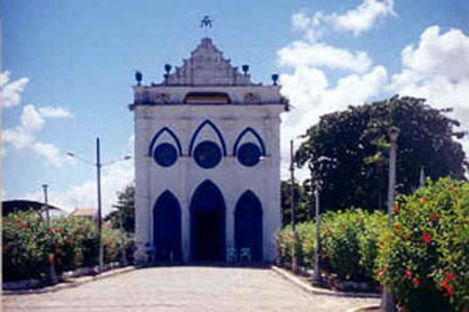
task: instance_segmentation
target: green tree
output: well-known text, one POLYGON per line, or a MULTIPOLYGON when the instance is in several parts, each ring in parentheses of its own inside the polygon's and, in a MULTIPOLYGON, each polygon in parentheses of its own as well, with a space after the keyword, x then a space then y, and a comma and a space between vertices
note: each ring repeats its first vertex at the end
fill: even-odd
POLYGON ((319 123, 311 127, 304 136, 305 141, 296 152, 297 165, 301 167, 307 165, 311 171, 313 181, 322 181, 321 202, 321 210, 336 210, 354 206, 370 210, 385 209, 386 205, 388 166, 387 156, 389 152, 388 132, 391 127, 399 128, 397 166, 397 191, 405 194, 412 193, 418 186, 421 167, 423 167, 427 176, 434 180, 443 176, 450 176, 456 179, 464 179, 465 166, 465 155, 461 145, 453 137, 462 138, 464 133, 455 131, 459 122, 444 115, 450 110, 441 110, 435 109, 426 104, 424 99, 395 96, 388 100, 349 108, 345 111, 328 114, 321 117, 319 123))
MULTIPOLYGON (((295 220, 297 223, 306 221, 310 220, 310 206, 309 197, 307 193, 307 189, 303 185, 296 183, 294 185, 294 194, 295 216, 295 220)), ((291 181, 281 181, 281 197, 282 219, 283 226, 290 224, 291 220, 291 181)))
POLYGON ((117 198, 118 196, 117 204, 113 206, 117 209, 114 210, 106 216, 105 220, 110 221, 113 228, 120 228, 120 223, 122 219, 123 230, 127 232, 134 233, 135 231, 135 186, 133 183, 125 187, 123 191, 118 193, 117 198))

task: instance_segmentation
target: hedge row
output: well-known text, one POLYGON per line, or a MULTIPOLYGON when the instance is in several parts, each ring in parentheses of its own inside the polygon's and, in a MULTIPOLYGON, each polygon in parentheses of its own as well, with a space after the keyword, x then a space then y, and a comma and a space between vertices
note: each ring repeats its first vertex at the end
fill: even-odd
MULTIPOLYGON (((321 266, 326 274, 336 274, 339 279, 370 282, 377 281, 390 287, 395 295, 402 311, 468 311, 469 303, 469 183, 446 178, 434 183, 429 180, 427 186, 408 196, 399 196, 393 207, 393 224, 387 228, 387 217, 381 212, 370 213, 357 209, 335 212, 328 212, 321 217, 321 266)), ((315 234, 315 224, 311 222, 297 225, 296 239, 288 225, 277 234, 277 246, 281 262, 290 262, 294 243, 297 249, 299 264, 311 268, 314 262, 315 234)))
MULTIPOLYGON (((326 273, 335 273, 340 280, 367 281, 374 281, 375 260, 378 252, 378 238, 386 228, 386 216, 380 212, 371 213, 358 209, 350 209, 345 211, 327 212, 321 218, 321 254, 320 258, 321 266, 326 273)), ((296 239, 291 230, 291 226, 287 226, 277 234, 277 244, 281 262, 291 262, 294 241, 296 242, 297 260, 299 265, 312 268, 314 261, 314 254, 316 243, 316 225, 312 221, 296 225, 296 239)))
MULTIPOLYGON (((35 278, 40 279, 47 277, 49 271, 50 263, 54 264, 58 274, 82 267, 94 266, 98 264, 98 230, 96 225, 90 220, 83 218, 52 218, 50 229, 41 214, 33 211, 13 213, 3 218, 3 281, 11 281, 35 278)), ((104 260, 107 263, 121 260, 121 252, 123 248, 128 249, 127 256, 132 254, 132 240, 119 230, 103 227, 103 236, 104 260)))
POLYGON ((413 195, 399 197, 394 206, 394 216, 391 230, 381 239, 381 251, 378 258, 378 277, 381 282, 391 286, 397 296, 398 302, 409 311, 469 311, 469 183, 447 179, 443 179, 435 183, 429 182, 428 186, 419 190, 413 195))

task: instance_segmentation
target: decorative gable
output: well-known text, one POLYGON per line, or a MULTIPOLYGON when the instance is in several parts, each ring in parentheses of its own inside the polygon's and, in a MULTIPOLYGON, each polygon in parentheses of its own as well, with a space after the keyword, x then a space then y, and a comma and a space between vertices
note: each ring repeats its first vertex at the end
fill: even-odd
POLYGON ((191 54, 191 58, 184 60, 182 67, 176 67, 175 71, 168 76, 167 81, 167 85, 202 86, 238 86, 255 85, 251 82, 249 74, 240 73, 237 67, 232 66, 229 59, 224 59, 222 52, 217 49, 210 38, 203 38, 201 42, 191 54))

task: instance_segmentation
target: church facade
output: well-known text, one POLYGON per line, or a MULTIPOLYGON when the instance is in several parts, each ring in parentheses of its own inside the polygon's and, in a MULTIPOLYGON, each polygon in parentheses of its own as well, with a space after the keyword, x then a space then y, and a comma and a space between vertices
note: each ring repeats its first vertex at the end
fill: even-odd
POLYGON ((274 260, 276 253, 274 237, 281 224, 280 195, 280 114, 285 108, 285 102, 280 95, 275 74, 271 85, 256 84, 251 81, 248 65, 242 66, 242 71, 232 65, 215 46, 210 38, 203 38, 190 57, 173 70, 169 65, 165 66, 166 73, 161 84, 141 85, 142 74, 136 74, 138 83, 134 88, 134 102, 129 106, 134 113, 135 129, 135 163, 136 185, 135 212, 137 251, 135 260, 142 262, 151 253, 156 260, 222 262, 242 251, 255 262, 269 262, 274 260))

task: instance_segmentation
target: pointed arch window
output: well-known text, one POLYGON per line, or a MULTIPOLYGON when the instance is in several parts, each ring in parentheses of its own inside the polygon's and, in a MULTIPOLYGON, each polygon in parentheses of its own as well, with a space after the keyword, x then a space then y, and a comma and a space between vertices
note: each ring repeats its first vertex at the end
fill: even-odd
POLYGON ((237 157, 238 161, 243 165, 248 167, 252 167, 258 164, 262 158, 266 155, 266 151, 264 143, 262 139, 258 133, 250 127, 248 127, 240 133, 236 141, 233 150, 233 155, 237 157), (243 142, 243 138, 250 134, 254 137, 255 143, 250 141, 246 142, 243 142))
POLYGON ((179 140, 175 134, 170 128, 164 127, 157 132, 154 136, 150 144, 148 151, 148 156, 152 156, 155 162, 159 165, 163 167, 169 167, 175 164, 179 156, 182 156, 182 149, 179 140), (166 133, 169 135, 170 140, 158 143, 160 137, 166 133))

